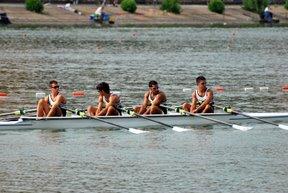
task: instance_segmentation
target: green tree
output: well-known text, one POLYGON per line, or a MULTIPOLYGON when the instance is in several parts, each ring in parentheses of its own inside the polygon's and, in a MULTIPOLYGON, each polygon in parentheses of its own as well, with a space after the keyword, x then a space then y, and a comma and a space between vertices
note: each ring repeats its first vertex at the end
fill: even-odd
POLYGON ((43 13, 41 12, 45 9, 44 8, 43 4, 41 0, 26 0, 25 3, 26 9, 30 11, 32 11, 38 13, 43 13))
POLYGON ((284 8, 288 10, 288 0, 286 0, 284 6, 284 8))
POLYGON ((121 8, 125 11, 132 13, 136 13, 135 12, 137 8, 137 5, 135 0, 125 0, 121 1, 121 8))
POLYGON ((269 3, 268 1, 270 0, 243 0, 243 7, 244 9, 252 12, 257 13, 260 15, 264 11, 265 7, 267 7, 269 3))
POLYGON ((208 8, 211 12, 215 12, 221 14, 225 11, 225 5, 223 1, 221 0, 210 0, 209 5, 208 3, 208 8))
POLYGON ((176 14, 180 14, 181 10, 181 7, 178 1, 179 0, 163 0, 160 8, 161 10, 174 13, 176 14))

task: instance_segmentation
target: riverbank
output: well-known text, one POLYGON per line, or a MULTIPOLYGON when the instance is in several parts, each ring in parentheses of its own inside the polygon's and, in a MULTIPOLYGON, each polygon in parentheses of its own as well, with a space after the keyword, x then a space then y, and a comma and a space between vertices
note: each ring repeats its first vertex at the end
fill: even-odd
MULTIPOLYGON (((116 23, 110 26, 122 27, 129 26, 147 26, 155 27, 164 26, 224 26, 230 27, 240 26, 259 26, 259 16, 256 14, 242 9, 240 5, 226 5, 225 13, 221 14, 213 13, 208 10, 206 5, 182 5, 182 11, 180 15, 177 15, 159 10, 159 6, 145 5, 139 5, 135 14, 128 13, 122 10, 120 6, 116 7, 107 5, 105 8, 105 12, 111 14, 116 23)), ((0 4, 0 11, 7 13, 14 27, 53 26, 99 26, 89 20, 89 16, 96 10, 99 5, 73 5, 72 7, 82 13, 80 14, 76 13, 60 8, 55 4, 45 4, 43 14, 39 14, 28 11, 25 9, 24 4, 0 4)), ((288 11, 281 5, 272 5, 272 10, 275 16, 280 19, 280 26, 288 26, 288 11)))

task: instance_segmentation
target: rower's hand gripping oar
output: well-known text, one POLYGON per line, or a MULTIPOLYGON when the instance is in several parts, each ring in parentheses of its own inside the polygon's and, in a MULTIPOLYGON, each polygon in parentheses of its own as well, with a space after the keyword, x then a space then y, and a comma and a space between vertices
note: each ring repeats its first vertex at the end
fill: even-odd
POLYGON ((133 116, 135 116, 148 120, 152 122, 154 122, 167 127, 172 128, 172 130, 179 132, 188 131, 192 129, 181 128, 183 127, 173 126, 168 124, 155 120, 152 119, 147 117, 134 112, 135 111, 131 111, 124 108, 121 108, 123 109, 119 109, 121 110, 128 113, 129 114, 133 116))
POLYGON ((245 113, 240 112, 235 110, 232 110, 232 108, 217 106, 218 105, 213 105, 216 107, 223 110, 224 111, 228 113, 235 114, 243 115, 243 116, 253 119, 257 120, 261 122, 262 122, 276 126, 277 126, 282 129, 287 130, 288 130, 288 126, 287 125, 272 123, 274 122, 268 121, 266 120, 261 118, 249 115, 245 113))
POLYGON ((26 109, 20 109, 18 110, 13 112, 7 113, 2 113, 1 112, 0 117, 3 116, 15 115, 18 116, 23 115, 27 113, 35 112, 38 110, 36 109, 30 109, 24 110, 26 109))
POLYGON ((78 115, 82 117, 86 117, 97 120, 104 123, 115 126, 116 127, 121 128, 127 130, 132 133, 137 134, 147 133, 148 131, 139 130, 139 129, 125 127, 114 123, 112 123, 108 121, 98 118, 98 117, 86 115, 85 113, 77 110, 73 110, 65 108, 66 110, 78 115))
MULTIPOLYGON (((198 117, 209 120, 213 122, 215 122, 225 125, 229 126, 235 129, 241 130, 242 131, 246 131, 252 129, 252 127, 247 127, 234 124, 232 124, 219 120, 211 118, 212 117, 205 116, 195 113, 188 112, 184 110, 179 110, 182 112, 186 114, 198 117)), ((171 109, 176 111, 176 109, 172 107, 164 106, 162 106, 168 109, 171 109)))

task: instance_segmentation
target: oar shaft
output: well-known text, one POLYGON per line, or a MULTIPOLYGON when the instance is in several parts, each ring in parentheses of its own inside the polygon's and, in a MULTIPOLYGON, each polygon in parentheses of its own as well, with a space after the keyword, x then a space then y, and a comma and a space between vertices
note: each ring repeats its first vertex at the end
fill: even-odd
POLYGON ((128 130, 129 130, 129 128, 116 124, 115 124, 111 122, 106 121, 97 117, 87 116, 86 114, 86 117, 93 119, 95 119, 101 122, 105 123, 109 125, 113 125, 113 126, 128 130))
MULTIPOLYGON (((94 119, 107 124, 109 125, 113 125, 113 126, 128 130, 129 130, 129 128, 116 124, 113 123, 99 118, 97 117, 87 115, 83 114, 84 116, 89 118, 94 119)), ((80 115, 78 110, 74 110, 66 108, 65 108, 66 110, 76 114, 80 115)))
MULTIPOLYGON (((179 132, 187 131, 191 129, 187 129, 171 125, 155 120, 151 118, 149 118, 146 116, 141 115, 137 113, 133 112, 133 116, 134 115, 138 117, 142 118, 146 120, 148 120, 152 122, 154 122, 160 125, 162 125, 166 127, 172 128, 172 130, 179 132)), ((130 111, 125 109, 120 109, 120 110, 128 113, 129 115, 130 113, 130 111)))
MULTIPOLYGON (((210 118, 212 117, 205 116, 198 114, 191 113, 186 111, 184 111, 184 113, 194 116, 209 120, 213 122, 219 123, 225 125, 229 126, 235 129, 241 130, 242 131, 246 131, 250 129, 252 129, 252 127, 246 127, 234 124, 232 124, 216 119, 210 118)), ((164 106, 165 107, 169 109, 173 109, 172 107, 164 106)))
POLYGON ((38 109, 32 109, 24 110, 20 109, 20 110, 8 113, 2 113, 1 112, 0 117, 2 116, 17 115, 23 115, 27 113, 34 112, 38 111, 36 110, 38 109))
MULTIPOLYGON (((148 120, 152 122, 154 122, 167 127, 173 128, 173 126, 171 125, 169 125, 165 123, 155 120, 139 114, 134 112, 133 111, 133 115, 134 115, 138 117, 142 118, 146 120, 148 120)), ((129 111, 125 109, 121 108, 122 109, 118 109, 125 112, 129 114, 130 114, 130 111, 129 111)))
POLYGON ((156 120, 154 120, 145 116, 143 116, 139 114, 135 113, 136 116, 150 121, 153 122, 154 122, 167 127, 173 128, 173 126, 167 124, 156 120))
POLYGON ((0 116, 4 116, 13 115, 16 113, 14 112, 10 113, 1 113, 0 116))
POLYGON ((207 116, 199 115, 201 114, 192 113, 185 111, 186 114, 190 114, 189 115, 198 117, 209 120, 213 122, 215 122, 225 125, 233 127, 233 124, 228 123, 223 121, 214 119, 207 116))
MULTIPOLYGON (((230 112, 236 114, 237 114, 253 119, 257 120, 261 122, 262 122, 276 126, 277 126, 279 125, 270 121, 268 121, 264 119, 254 116, 249 115, 245 113, 240 112, 235 110, 230 109, 228 113, 230 112)), ((224 109, 224 107, 219 106, 215 105, 215 107, 222 109, 224 109)))

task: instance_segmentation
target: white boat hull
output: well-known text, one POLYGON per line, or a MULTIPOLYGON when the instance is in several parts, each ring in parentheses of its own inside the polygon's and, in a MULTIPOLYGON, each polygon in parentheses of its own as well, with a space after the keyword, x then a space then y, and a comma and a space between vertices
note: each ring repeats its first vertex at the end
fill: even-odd
MULTIPOLYGON (((0 122, 0 130, 19 130, 42 129, 77 129, 90 128, 113 129, 120 129, 120 128, 110 124, 105 123, 96 119, 79 117, 57 117, 38 119, 35 117, 22 117, 16 121, 4 121, 0 122)), ((168 125, 177 126, 191 126, 193 127, 201 125, 213 125, 219 123, 199 117, 176 114, 168 115, 154 115, 146 116, 152 119, 164 123, 168 125)), ((129 128, 153 128, 164 127, 161 124, 148 120, 138 117, 126 116, 120 116, 98 117, 101 119, 114 124, 129 128)), ((225 113, 217 113, 213 114, 202 114, 202 115, 218 120, 224 121, 233 124, 240 123, 244 124, 255 123, 262 123, 257 120, 240 115, 233 115, 225 113)), ((288 122, 288 113, 249 113, 249 115, 258 117, 266 120, 275 122, 279 123, 288 122)))

